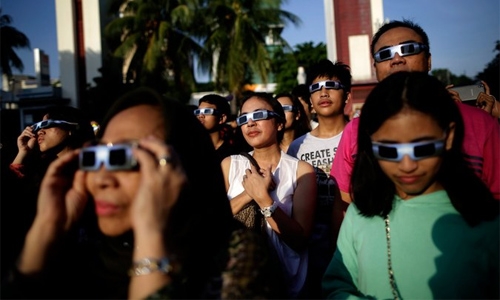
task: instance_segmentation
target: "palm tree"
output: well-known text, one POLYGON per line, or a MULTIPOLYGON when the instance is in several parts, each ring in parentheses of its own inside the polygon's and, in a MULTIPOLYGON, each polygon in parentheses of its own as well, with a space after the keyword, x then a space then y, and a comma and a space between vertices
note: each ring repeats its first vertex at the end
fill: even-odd
MULTIPOLYGON (((248 72, 258 75, 266 84, 271 67, 271 55, 266 43, 266 37, 273 33, 273 29, 278 25, 289 23, 296 25, 300 24, 300 19, 295 15, 279 9, 283 0, 207 0, 201 12, 201 25, 194 30, 194 34, 201 38, 206 51, 202 52, 200 59, 201 67, 211 74, 215 73, 214 78, 216 89, 229 91, 239 100, 244 84, 248 83, 248 72), (217 55, 217 59, 212 59, 213 52, 217 55)), ((291 47, 278 35, 273 38, 279 40, 284 47, 291 47)))
POLYGON ((195 82, 193 68, 192 56, 202 51, 202 47, 188 35, 186 31, 181 30, 190 22, 189 17, 195 6, 196 1, 153 0, 112 0, 110 7, 110 12, 120 11, 120 17, 115 19, 105 27, 105 36, 114 55, 124 59, 123 72, 125 83, 133 83, 137 80, 139 85, 149 85, 164 91, 168 90, 168 85, 174 86, 176 91, 182 94, 189 93, 194 87, 195 82))
POLYGON ((11 16, 7 15, 2 15, 2 10, 0 7, 0 43, 1 63, 0 67, 2 72, 7 76, 9 80, 12 78, 12 68, 19 70, 21 73, 24 69, 24 66, 21 60, 14 50, 14 49, 19 48, 30 48, 30 44, 29 40, 26 35, 19 31, 15 28, 11 26, 12 20, 11 16))
MULTIPOLYGON (((271 68, 271 58, 265 40, 276 26, 289 22, 297 25, 300 21, 297 16, 279 9, 283 0, 111 0, 110 12, 120 12, 120 16, 108 24, 105 30, 105 36, 114 55, 124 59, 124 81, 129 83, 139 78, 142 84, 150 84, 160 78, 166 81, 178 91, 182 90, 187 95, 194 87, 193 59, 196 57, 202 70, 214 75, 216 90, 232 92, 238 99, 241 94, 243 85, 251 80, 250 74, 257 74, 265 83, 271 68)), ((157 82, 158 88, 166 90, 169 84, 157 82)), ((284 47, 290 47, 278 34, 275 39, 281 40, 284 47)))

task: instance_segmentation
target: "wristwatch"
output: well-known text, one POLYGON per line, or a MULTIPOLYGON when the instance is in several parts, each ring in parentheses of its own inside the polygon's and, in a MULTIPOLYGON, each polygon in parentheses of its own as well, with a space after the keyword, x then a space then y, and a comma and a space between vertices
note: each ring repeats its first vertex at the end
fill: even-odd
POLYGON ((276 200, 271 206, 265 207, 261 209, 260 210, 260 211, 266 219, 267 218, 271 217, 274 212, 278 206, 278 202, 276 200))

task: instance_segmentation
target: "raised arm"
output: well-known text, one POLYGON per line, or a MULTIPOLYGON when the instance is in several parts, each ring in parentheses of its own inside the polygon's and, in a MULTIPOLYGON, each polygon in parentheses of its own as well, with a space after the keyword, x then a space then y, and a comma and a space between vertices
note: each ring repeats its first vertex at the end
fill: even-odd
POLYGON ((75 164, 78 153, 78 150, 66 154, 53 162, 49 167, 42 181, 38 198, 37 207, 37 213, 34 221, 26 237, 25 243, 20 258, 18 266, 19 272, 25 275, 30 275, 42 272, 53 247, 58 240, 67 233, 80 217, 88 200, 87 194, 85 190, 84 179, 84 172, 80 171, 75 171, 75 164))
POLYGON ((167 226, 171 209, 177 200, 188 179, 173 148, 167 146, 160 140, 141 140, 140 144, 143 149, 139 148, 135 149, 135 153, 141 167, 141 183, 134 200, 131 213, 135 247, 133 254, 133 263, 130 271, 131 279, 129 289, 129 299, 143 299, 171 283, 173 274, 177 271, 175 256, 167 248, 167 242, 165 238, 165 230, 167 226))

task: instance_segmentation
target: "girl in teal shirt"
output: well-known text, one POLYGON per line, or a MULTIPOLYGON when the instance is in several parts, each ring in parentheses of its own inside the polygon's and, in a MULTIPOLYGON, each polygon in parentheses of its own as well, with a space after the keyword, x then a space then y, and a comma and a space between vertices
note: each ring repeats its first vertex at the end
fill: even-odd
POLYGON ((426 73, 408 72, 399 72, 380 82, 369 95, 362 109, 358 134, 358 149, 351 182, 353 203, 348 209, 340 231, 336 252, 323 278, 323 292, 325 297, 339 299, 349 298, 418 299, 441 298, 499 298, 499 204, 481 181, 465 164, 460 151, 463 138, 463 122, 456 105, 441 82, 426 73))

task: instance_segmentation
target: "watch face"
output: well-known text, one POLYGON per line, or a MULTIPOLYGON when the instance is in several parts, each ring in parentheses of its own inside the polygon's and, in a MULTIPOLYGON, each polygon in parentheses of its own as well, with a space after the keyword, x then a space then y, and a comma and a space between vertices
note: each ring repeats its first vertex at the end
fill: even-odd
POLYGON ((277 202, 274 202, 271 206, 267 207, 264 208, 260 210, 263 215, 267 218, 271 217, 274 212, 278 206, 277 202))

